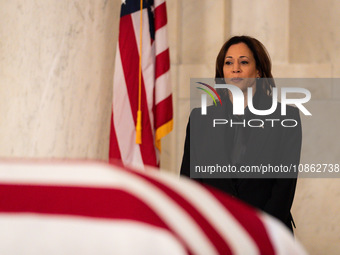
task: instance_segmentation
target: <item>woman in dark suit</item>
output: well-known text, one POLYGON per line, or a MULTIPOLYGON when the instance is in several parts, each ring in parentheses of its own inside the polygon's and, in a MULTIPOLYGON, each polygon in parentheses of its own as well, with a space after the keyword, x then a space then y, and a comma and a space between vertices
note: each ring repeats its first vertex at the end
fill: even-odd
POLYGON ((255 115, 249 109, 247 103, 248 97, 252 97, 252 104, 256 110, 266 110, 271 108, 273 102, 272 97, 272 90, 275 85, 271 72, 271 62, 265 47, 257 39, 246 36, 236 36, 229 39, 222 47, 216 59, 216 83, 224 83, 231 84, 241 89, 244 95, 244 115, 233 115, 233 94, 228 90, 218 90, 222 100, 222 105, 208 106, 206 115, 201 115, 201 109, 196 108, 191 113, 187 129, 183 159, 181 167, 181 175, 189 176, 195 174, 194 178, 205 185, 209 185, 228 193, 237 198, 272 215, 282 221, 292 231, 292 217, 290 212, 295 192, 297 173, 293 172, 295 166, 299 165, 301 146, 301 123, 298 109, 287 105, 287 113, 283 117, 279 103, 274 112, 269 115, 255 115), (265 166, 282 170, 273 175, 251 174, 239 175, 230 172, 215 176, 220 178, 211 178, 215 175, 206 174, 197 179, 197 171, 204 169, 204 166, 231 166, 239 172, 246 167, 256 166, 259 168, 265 166), (236 124, 232 125, 211 125, 215 119, 225 119, 239 123, 250 123, 249 120, 255 120, 249 125, 236 124), (252 94, 248 95, 248 88, 252 88, 252 94), (283 173, 282 168, 291 171, 283 173), (282 125, 282 121, 292 124, 282 125))

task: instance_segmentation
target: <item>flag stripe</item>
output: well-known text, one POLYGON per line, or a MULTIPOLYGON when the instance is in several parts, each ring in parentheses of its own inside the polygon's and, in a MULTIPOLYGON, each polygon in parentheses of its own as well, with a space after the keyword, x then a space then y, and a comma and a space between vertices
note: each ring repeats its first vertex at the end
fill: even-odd
POLYGON ((154 6, 155 8, 164 3, 166 1, 164 0, 154 0, 154 6))
POLYGON ((156 55, 157 55, 162 52, 169 48, 168 44, 167 26, 163 26, 163 27, 157 30, 155 34, 155 43, 156 55))
MULTIPOLYGON (((115 151, 111 151, 109 152, 113 159, 114 158, 119 159, 119 155, 120 156, 123 162, 128 165, 132 165, 138 167, 142 166, 143 162, 141 154, 139 145, 135 143, 135 121, 134 121, 130 103, 126 84, 124 75, 119 75, 123 73, 123 69, 119 50, 117 50, 116 57, 114 83, 120 86, 114 86, 113 91, 113 99, 115 103, 113 105, 113 121, 116 133, 117 140, 119 149, 121 154, 114 155, 115 151)), ((110 141, 110 143, 114 143, 116 141, 110 141)), ((111 145, 112 148, 115 145, 111 145)), ((119 49, 119 42, 118 47, 119 49)))
POLYGON ((168 105, 172 102, 172 95, 171 95, 165 99, 157 104, 155 110, 156 111, 159 118, 157 118, 155 123, 155 127, 158 128, 163 125, 163 124, 169 122, 171 119, 172 121, 172 110, 171 113, 168 109, 168 105))
MULTIPOLYGON (((138 108, 138 70, 139 62, 138 45, 136 44, 135 35, 132 22, 132 19, 130 15, 121 18, 120 26, 119 47, 122 65, 122 70, 125 78, 127 91, 128 93, 134 123, 136 123, 136 115, 138 108)), ((143 90, 144 85, 141 89, 143 90)), ((142 81, 143 84, 143 78, 142 81)))
POLYGON ((140 175, 140 177, 144 178, 151 183, 161 190, 165 192, 171 198, 190 214, 190 215, 203 230, 206 235, 206 238, 210 240, 216 248, 219 254, 232 254, 230 247, 210 224, 207 219, 203 217, 203 216, 189 201, 185 199, 178 193, 173 189, 171 189, 162 183, 157 181, 156 180, 144 175, 140 175))
POLYGON ((94 218, 59 215, 24 213, 25 214, 13 213, 0 213, 0 223, 1 229, 7 231, 0 231, 0 250, 1 254, 13 254, 18 255, 55 254, 70 255, 79 254, 84 255, 101 254, 148 255, 152 254, 173 255, 184 255, 188 253, 180 242, 168 231, 162 228, 152 227, 145 223, 131 220, 107 219, 98 219, 94 218))
POLYGON ((156 56, 156 71, 155 73, 157 79, 159 77, 170 69, 169 54, 169 49, 166 50, 156 56))
MULTIPOLYGON (((169 83, 170 79, 170 71, 166 72, 162 75, 158 77, 155 83, 155 101, 156 105, 165 99, 169 97, 172 93, 171 86, 170 86, 166 83, 169 83)), ((172 112, 172 107, 168 107, 169 111, 172 112)), ((172 105, 172 101, 168 103, 172 105)))
POLYGON ((144 222, 159 227, 169 229, 167 225, 163 222, 153 210, 139 199, 124 191, 116 189, 90 188, 79 187, 30 185, 8 185, 0 183, 0 192, 2 195, 0 199, 0 212, 30 212, 56 214, 78 215, 90 217, 107 218, 131 219, 144 222))
MULTIPOLYGON (((201 213, 227 242, 232 250, 232 254, 260 254, 259 248, 251 237, 233 216, 230 211, 229 206, 231 204, 230 208, 232 208, 237 213, 241 211, 249 212, 247 213, 248 217, 248 221, 252 221, 253 217, 257 217, 256 212, 250 209, 250 208, 227 196, 222 192, 206 187, 208 190, 204 189, 189 180, 185 178, 181 181, 186 181, 186 185, 180 184, 175 180, 167 178, 161 178, 155 173, 151 173, 153 178, 167 186, 170 187, 183 197, 199 210, 201 213), (224 228, 221 224, 222 221, 227 224, 229 228, 224 228), (217 197, 224 197, 225 199, 218 200, 217 197), (215 212, 212 215, 211 212, 215 212)), ((269 245, 266 242, 265 245, 269 245)))
MULTIPOLYGON (((62 180, 67 176, 71 178, 66 178, 70 185, 73 181, 78 185, 100 185, 101 188, 109 188, 120 189, 125 191, 136 197, 149 206, 170 228, 182 242, 184 242, 190 251, 189 253, 198 254, 217 254, 213 245, 205 236, 202 230, 186 211, 165 193, 149 182, 142 178, 136 171, 117 168, 108 175, 103 175, 102 169, 89 168, 82 171, 78 171, 78 177, 73 170, 78 170, 73 167, 69 169, 58 169, 59 171, 51 176, 42 175, 41 173, 46 173, 50 174, 52 169, 42 167, 39 173, 21 174, 17 176, 22 183, 26 183, 30 180, 34 180, 35 184, 40 183, 55 183, 62 180), (39 176, 43 176, 48 179, 41 180, 39 176)), ((99 203, 103 203, 103 206, 111 207, 113 204, 94 199, 99 203)), ((12 177, 15 172, 11 170, 8 174, 12 177)), ((79 204, 80 208, 83 205, 79 204)))
POLYGON ((178 235, 174 232, 169 227, 159 216, 155 211, 148 206, 145 202, 123 190, 116 189, 90 188, 80 187, 62 186, 22 185, 0 184, 0 192, 2 195, 0 198, 0 213, 7 213, 12 212, 21 213, 34 213, 60 215, 71 215, 91 217, 97 218, 112 219, 130 220, 143 222, 153 226, 165 229, 170 232, 186 246, 178 235))
POLYGON ((242 226, 247 232, 251 238, 256 244, 259 250, 264 251, 264 254, 272 255, 276 254, 270 240, 267 232, 263 224, 260 219, 255 213, 250 214, 244 212, 241 207, 245 207, 245 205, 241 204, 232 203, 221 194, 216 192, 217 193, 213 193, 214 197, 220 201, 225 204, 228 210, 242 226))
MULTIPOLYGON (((138 49, 135 38, 135 35, 132 22, 132 17, 129 15, 121 18, 121 24, 119 42, 123 70, 127 86, 128 95, 131 107, 134 123, 136 123, 136 118, 138 107, 138 65, 139 58, 138 49)), ((152 132, 152 128, 150 122, 145 91, 144 81, 142 77, 142 88, 141 93, 142 102, 141 100, 142 120, 142 143, 140 146, 140 150, 144 164, 154 166, 158 166, 154 145, 154 141, 152 132)))
POLYGON ((154 17, 155 23, 155 28, 156 32, 159 28, 161 28, 167 24, 167 18, 166 7, 166 3, 164 2, 155 8, 154 14, 155 18, 154 17))

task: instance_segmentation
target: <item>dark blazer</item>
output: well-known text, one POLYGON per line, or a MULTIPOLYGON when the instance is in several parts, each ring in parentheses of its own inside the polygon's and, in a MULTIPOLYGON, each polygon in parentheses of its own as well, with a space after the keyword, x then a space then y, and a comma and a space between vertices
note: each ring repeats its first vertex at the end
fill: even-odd
MULTIPOLYGON (((298 109, 291 106, 287 106, 287 112, 286 116, 281 116, 281 105, 279 102, 276 111, 270 115, 266 116, 249 115, 247 119, 260 119, 264 121, 264 128, 254 127, 248 129, 248 139, 242 165, 267 165, 278 166, 282 165, 291 166, 298 166, 300 158, 301 144, 302 137, 301 130, 301 123, 298 109), (284 119, 294 119, 298 124, 294 127, 283 127, 280 122, 284 119), (275 119, 273 128, 271 121, 266 121, 266 119, 275 119)), ((208 164, 215 165, 226 165, 231 164, 231 155, 233 147, 233 129, 228 125, 217 125, 214 128, 212 124, 213 119, 227 119, 228 104, 223 104, 223 106, 209 106, 207 110, 207 115, 201 115, 201 109, 197 108, 192 111, 187 128, 184 152, 181 168, 181 175, 190 176, 190 169, 195 172, 195 166, 199 166, 208 164)), ((224 178, 198 178, 197 181, 212 186, 230 194, 244 201, 249 204, 262 210, 281 220, 288 228, 292 230, 291 222, 292 218, 290 212, 294 196, 297 178, 297 174, 293 173, 286 178, 247 178, 237 179, 232 176, 224 178)), ((272 104, 272 99, 264 94, 260 96, 257 110, 261 110, 269 109, 272 104)), ((288 121, 286 124, 290 125, 293 123, 288 121)), ((259 125, 254 122, 253 125, 259 125)))

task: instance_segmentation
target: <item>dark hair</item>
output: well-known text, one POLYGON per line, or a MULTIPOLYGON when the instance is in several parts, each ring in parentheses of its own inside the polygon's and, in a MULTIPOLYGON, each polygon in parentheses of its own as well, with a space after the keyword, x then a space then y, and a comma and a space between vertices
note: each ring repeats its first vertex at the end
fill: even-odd
POLYGON ((224 64, 225 60, 225 56, 230 46, 235 44, 242 43, 246 44, 253 54, 256 63, 256 67, 259 72, 261 78, 268 78, 261 80, 261 84, 257 84, 263 91, 266 95, 271 95, 272 89, 275 85, 271 71, 272 64, 268 53, 265 47, 261 42, 256 39, 249 36, 234 36, 224 43, 216 59, 216 69, 215 78, 224 78, 223 69, 224 64))

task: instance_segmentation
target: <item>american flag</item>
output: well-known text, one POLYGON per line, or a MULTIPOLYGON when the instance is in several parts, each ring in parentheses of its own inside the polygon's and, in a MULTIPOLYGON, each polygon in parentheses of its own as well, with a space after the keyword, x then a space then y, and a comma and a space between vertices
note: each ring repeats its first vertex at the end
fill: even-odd
POLYGON ((171 131, 173 123, 172 96, 169 68, 170 70, 169 50, 167 39, 167 21, 166 4, 164 0, 143 0, 141 13, 141 2, 137 0, 127 0, 122 3, 119 30, 119 36, 116 54, 115 70, 113 88, 113 109, 111 127, 109 159, 121 159, 124 165, 141 166, 148 165, 159 166, 160 139, 171 131), (137 112, 139 107, 139 96, 140 98, 140 108, 142 116, 141 125, 141 144, 136 143, 137 112), (138 65, 141 59, 141 73, 138 65), (139 83, 141 87, 139 92, 139 83))
POLYGON ((122 167, 118 165, 92 161, 46 161, 0 160, 0 254, 149 254, 200 254, 204 255, 225 254, 266 254, 270 255, 281 254, 306 254, 299 244, 282 224, 270 216, 255 210, 233 198, 216 190, 208 189, 188 179, 180 178, 156 171, 139 171, 122 167))

